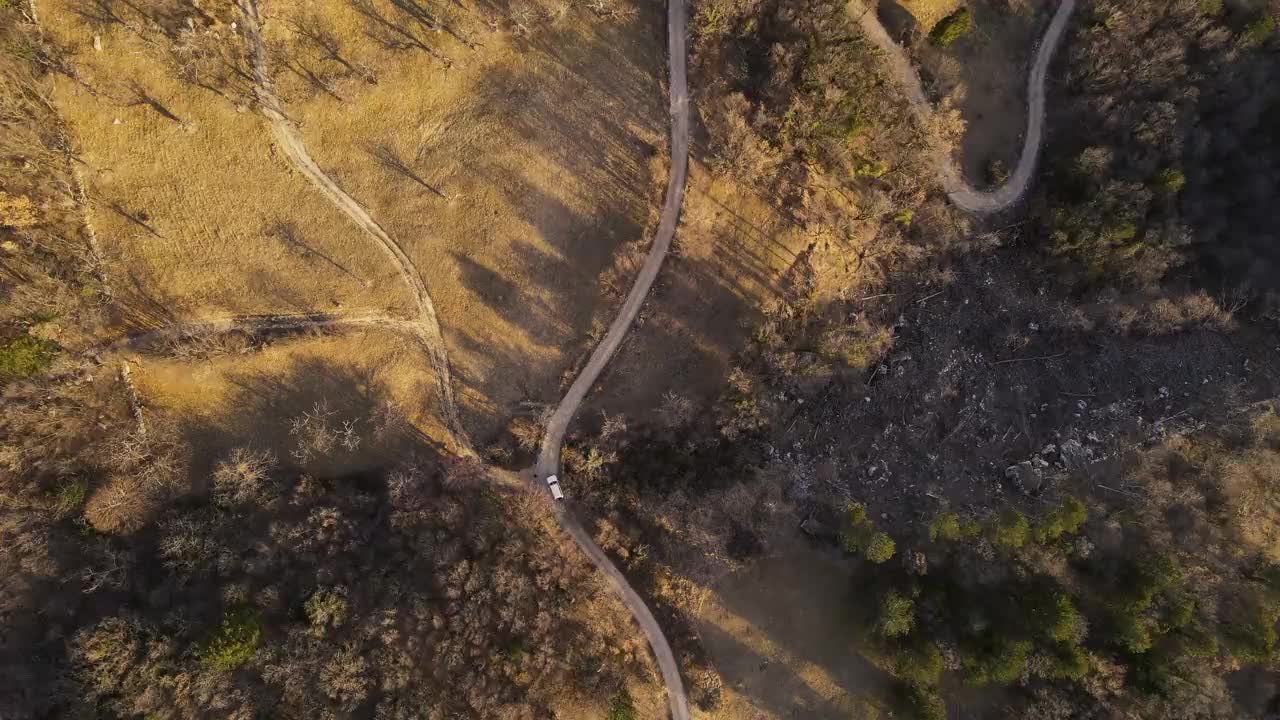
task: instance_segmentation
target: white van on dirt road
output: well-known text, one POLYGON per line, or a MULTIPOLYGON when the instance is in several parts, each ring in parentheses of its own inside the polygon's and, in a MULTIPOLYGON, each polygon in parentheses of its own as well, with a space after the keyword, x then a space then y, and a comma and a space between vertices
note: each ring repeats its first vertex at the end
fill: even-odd
POLYGON ((554 499, 559 500, 563 499, 564 495, 561 489, 556 475, 550 475, 546 481, 548 486, 554 499))

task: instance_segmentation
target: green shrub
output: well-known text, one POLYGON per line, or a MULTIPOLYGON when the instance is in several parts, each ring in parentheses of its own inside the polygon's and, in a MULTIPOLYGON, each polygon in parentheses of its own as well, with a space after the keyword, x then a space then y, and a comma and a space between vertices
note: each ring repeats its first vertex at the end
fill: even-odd
POLYGON ((1274 18, 1269 15, 1264 15, 1249 23, 1246 27, 1246 35, 1250 43, 1260 46, 1268 42, 1274 34, 1276 29, 1276 22, 1274 18))
POLYGON ((945 511, 938 514, 930 524, 929 529, 929 538, 931 542, 950 542, 962 538, 962 529, 959 517, 955 512, 945 511))
POLYGON ((889 560, 894 556, 896 549, 896 544, 890 536, 883 532, 875 532, 869 537, 863 551, 864 558, 873 563, 880 564, 889 560))
POLYGON ((877 531, 868 516, 865 508, 861 503, 851 502, 846 509, 846 527, 841 536, 842 547, 847 552, 861 555, 871 562, 879 564, 885 562, 893 557, 896 547, 894 541, 885 533, 877 531))
POLYGON ((1052 656, 1051 679, 1081 680, 1089 671, 1090 666, 1087 656, 1082 648, 1078 645, 1057 645, 1052 656))
POLYGON ((995 521, 990 526, 990 539, 996 546, 1011 549, 1018 549, 1025 545, 1030 534, 1030 525, 1025 515, 1017 510, 1010 509, 1001 513, 995 521))
POLYGON ((248 608, 240 608, 226 614, 220 627, 198 652, 201 662, 209 669, 222 672, 228 672, 239 668, 252 658, 260 641, 262 630, 261 616, 255 611, 248 608))
POLYGON ((1243 663, 1266 663, 1273 657, 1277 643, 1276 621, 1278 616, 1274 610, 1260 605, 1255 605, 1246 612, 1243 617, 1230 622, 1225 626, 1223 634, 1227 649, 1234 658, 1243 663))
POLYGON ((853 527, 858 527, 866 525, 870 522, 865 506, 861 503, 855 502, 850 502, 846 508, 846 520, 849 525, 853 527))
POLYGON ((624 689, 616 695, 610 700, 607 718, 607 720, 635 720, 638 716, 632 699, 624 689))
POLYGON ((1087 520, 1087 510, 1083 503, 1074 497, 1067 496, 1059 506, 1045 515, 1035 529, 1035 538, 1038 543, 1045 544, 1056 540, 1063 535, 1076 533, 1087 520))
POLYGON ((64 515, 79 509, 82 505, 85 499, 87 491, 87 482, 82 479, 69 479, 60 483, 54 490, 52 494, 52 499, 55 511, 64 515))
POLYGON ((914 603, 912 599, 896 591, 890 591, 881 597, 878 609, 875 630, 878 634, 884 637, 897 637, 904 636, 910 633, 914 627, 914 603))
POLYGON ((911 720, 945 720, 946 716, 945 702, 936 686, 908 683, 899 688, 899 704, 902 711, 902 716, 911 720))
POLYGON ((914 210, 910 209, 904 209, 895 214, 893 219, 895 223, 903 227, 910 227, 914 219, 914 210))
POLYGON ((1139 655, 1148 651, 1154 645, 1153 623, 1147 618, 1133 612, 1124 612, 1114 615, 1112 625, 1112 637, 1106 639, 1112 644, 1124 650, 1132 655, 1139 655))
POLYGON ((1168 632, 1184 628, 1192 622, 1196 605, 1195 600, 1187 594, 1180 593, 1170 598, 1163 614, 1162 632, 1168 632))
POLYGON ((1025 640, 1014 640, 1003 636, 997 638, 993 644, 983 652, 961 659, 966 682, 972 685, 985 685, 990 684, 1009 685, 1019 680, 1024 672, 1033 647, 1032 642, 1025 640))
POLYGON ((1140 689, 1150 694, 1161 695, 1167 695, 1171 692, 1176 675, 1171 657, 1163 652, 1153 652, 1138 659, 1134 668, 1134 684, 1140 689))
POLYGON ((972 13, 967 7, 961 7, 951 14, 945 17, 936 24, 930 33, 931 40, 940 47, 948 47, 971 30, 972 24, 972 13))
POLYGON ((1197 622, 1183 629, 1179 635, 1184 653, 1188 656, 1195 658, 1212 658, 1218 654, 1219 645, 1217 636, 1212 632, 1197 622))
POLYGON ((53 362, 58 346, 54 343, 27 335, 23 335, 0 343, 0 380, 28 377, 47 368, 53 362))
POLYGON ((888 165, 882 161, 860 162, 855 168, 854 173, 855 177, 860 177, 879 178, 888 173, 889 169, 888 165))
POLYGON ((1157 595, 1177 585, 1181 580, 1181 570, 1173 559, 1164 554, 1155 554, 1133 565, 1125 575, 1118 589, 1117 600, 1119 607, 1132 613, 1139 613, 1150 607, 1157 595))
POLYGON ((896 676, 914 685, 928 686, 936 684, 940 679, 944 666, 943 658, 938 648, 934 643, 929 642, 921 644, 915 644, 899 651, 894 661, 894 671, 896 676))
POLYGON ((1123 242, 1133 240, 1137 234, 1137 228, 1136 224, 1130 221, 1125 221, 1114 224, 1107 229, 1107 236, 1113 241, 1123 242))
POLYGON ((507 644, 505 653, 508 660, 514 662, 518 662, 526 655, 527 651, 523 641, 517 638, 512 640, 507 644))
POLYGON ((1175 194, 1181 191, 1186 183, 1186 178, 1184 173, 1180 170, 1174 168, 1170 168, 1160 171, 1155 177, 1155 181, 1158 186, 1165 191, 1171 194, 1175 194))
POLYGON ((1199 0, 1198 6, 1201 13, 1212 16, 1217 16, 1222 14, 1224 5, 1223 0, 1199 0))
POLYGON ((1076 644, 1082 639, 1085 632, 1086 622, 1084 617, 1073 604, 1071 598, 1065 593, 1057 593, 1054 598, 1044 626, 1045 635, 1050 639, 1058 643, 1076 644))

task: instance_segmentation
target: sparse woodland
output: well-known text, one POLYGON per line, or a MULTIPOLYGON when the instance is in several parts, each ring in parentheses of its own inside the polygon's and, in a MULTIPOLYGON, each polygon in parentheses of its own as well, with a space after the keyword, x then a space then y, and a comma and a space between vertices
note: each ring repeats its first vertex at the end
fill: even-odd
MULTIPOLYGON (((623 682, 647 666, 645 644, 611 619, 625 612, 534 501, 519 493, 499 493, 483 468, 444 457, 413 441, 400 416, 340 418, 321 404, 291 420, 293 451, 283 458, 253 447, 238 448, 207 467, 195 459, 183 424, 136 409, 126 377, 101 349, 113 311, 85 221, 74 148, 48 94, 51 73, 75 80, 77 72, 43 39, 19 2, 0 5, 0 494, 0 718, 258 718, 262 717, 547 718, 564 694, 630 709, 623 682), (398 458, 354 475, 314 478, 302 469, 313 460, 355 451, 362 441, 394 443, 385 456, 398 458)), ((147 18, 136 30, 171 60, 174 75, 206 90, 246 103, 252 96, 230 3, 117 3, 101 0, 82 7, 93 23, 130 23, 147 18)), ((189 360, 252 348, 200 339, 189 360)))
POLYGON ((1190 0, 1142 3, 1099 1, 1085 4, 1083 16, 1066 44, 1059 115, 1063 127, 1079 127, 1082 132, 1058 132, 1047 147, 1049 176, 1032 216, 1064 270, 1087 285, 1140 288, 1202 288, 1222 305, 1276 317, 1278 264, 1271 200, 1277 193, 1277 70, 1276 21, 1280 8, 1275 2, 1233 2, 1190 0))
MULTIPOLYGON (((957 697, 988 699, 979 715, 1038 719, 1271 717, 1277 710, 1278 515, 1270 497, 1279 483, 1273 202, 1276 174, 1274 74, 1280 6, 1269 3, 1083 1, 1051 75, 1049 131, 1040 179, 1021 208, 974 222, 948 208, 920 150, 953 141, 963 125, 943 106, 937 128, 917 126, 838 4, 705 0, 692 10, 693 81, 708 134, 704 160, 770 202, 815 238, 777 306, 769 309, 712 407, 668 413, 662 425, 583 437, 567 453, 569 489, 597 507, 600 539, 674 615, 698 604, 698 588, 780 545, 802 522, 815 544, 847 557, 859 630, 847 645, 894 679, 889 706, 905 717, 943 718, 957 697)), ((715 665, 689 641, 691 697, 707 710, 719 707, 715 665)), ((978 41, 966 30, 921 28, 954 44, 978 41)))
MULTIPOLYGON (((923 150, 953 144, 964 122, 946 106, 922 128, 838 1, 702 0, 690 8, 691 83, 705 136, 696 158, 766 202, 813 239, 707 408, 673 391, 653 400, 663 421, 647 426, 610 415, 565 448, 566 490, 592 514, 595 536, 650 599, 682 660, 692 702, 714 713, 724 682, 689 626, 688 607, 707 584, 798 535, 848 568, 855 628, 847 644, 889 678, 894 716, 939 719, 977 693, 999 718, 1274 718, 1280 699, 1280 432, 1275 213, 1280 107, 1276 0, 1083 0, 1051 76, 1049 132, 1040 178, 1025 204, 997 218, 969 219, 948 206, 923 150)), ((445 457, 394 429, 394 441, 360 436, 354 428, 401 427, 388 418, 338 418, 319 405, 291 420, 289 456, 241 446, 207 466, 194 460, 181 426, 138 413, 125 376, 93 351, 113 312, 84 216, 74 148, 47 93, 51 73, 76 81, 75 69, 36 30, 18 2, 0 3, 0 546, 0 717, 551 718, 551 700, 565 686, 610 706, 610 718, 635 717, 623 687, 648 661, 614 599, 526 496, 496 492, 480 466, 445 457), (320 478, 301 469, 314 458, 355 451, 363 438, 399 460, 355 474, 320 478)), ((91 1, 82 8, 88 22, 135 28, 185 83, 247 106, 255 97, 230 3, 91 1)), ((290 47, 272 47, 273 59, 319 94, 342 82, 376 82, 374 69, 345 64, 322 26, 299 15, 290 47)), ((577 6, 604 18, 628 16, 627 2, 483 4, 493 26, 523 36, 577 6)), ((427 4, 355 0, 379 43, 424 43, 424 36, 398 34, 376 20, 427 4)), ((948 46, 973 41, 966 13, 931 31, 948 46)), ((537 447, 540 425, 517 423, 522 449, 537 447)), ((449 29, 446 6, 409 26, 449 29)), ((212 343, 186 350, 189 360, 229 351, 212 343)))

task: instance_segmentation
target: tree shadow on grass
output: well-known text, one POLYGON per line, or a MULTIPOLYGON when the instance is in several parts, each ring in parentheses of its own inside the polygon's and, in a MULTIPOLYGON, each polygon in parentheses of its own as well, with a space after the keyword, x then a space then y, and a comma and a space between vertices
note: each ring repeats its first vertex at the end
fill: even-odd
MULTIPOLYGON (((382 478, 388 469, 413 460, 429 468, 441 464, 442 450, 395 412, 391 390, 370 372, 351 369, 333 361, 313 359, 292 363, 277 372, 244 373, 235 379, 230 395, 214 415, 184 415, 179 407, 173 411, 181 439, 191 447, 190 473, 176 493, 154 499, 141 529, 124 533, 99 532, 77 520, 77 514, 55 517, 17 505, 0 512, 0 535, 16 552, 0 557, 0 608, 9 631, 0 647, 0 669, 7 681, 0 686, 0 715, 7 717, 67 716, 87 702, 72 660, 77 634, 108 617, 123 616, 146 622, 164 619, 179 644, 195 646, 213 630, 232 603, 221 591, 229 580, 224 575, 248 572, 263 559, 251 552, 237 558, 236 567, 194 577, 173 569, 160 545, 163 534, 158 522, 181 515, 198 524, 223 515, 208 506, 213 467, 237 448, 270 452, 278 459, 270 474, 289 489, 305 474, 318 478, 349 511, 353 539, 367 543, 387 519, 382 478), (313 409, 323 403, 335 429, 345 420, 354 421, 361 444, 354 450, 336 449, 303 461, 291 455, 300 438, 290 434, 290 419, 313 409)), ((270 512, 236 520, 238 535, 262 538, 255 552, 265 552, 279 540, 270 539, 270 512)), ((321 575, 273 579, 305 595, 321 575)), ((107 480, 90 467, 86 476, 88 502, 107 480)), ((234 698, 243 678, 234 678, 222 691, 234 698)), ((310 558, 326 574, 321 557, 310 558)), ((293 613, 292 607, 272 611, 293 613)))
POLYGON ((378 369, 348 366, 326 359, 311 357, 290 362, 285 368, 242 372, 229 368, 226 382, 232 390, 221 402, 222 413, 183 416, 181 408, 175 408, 182 435, 193 451, 192 474, 198 484, 205 481, 216 463, 238 447, 269 451, 285 466, 317 476, 338 476, 361 472, 389 464, 388 458, 411 457, 423 451, 438 454, 444 450, 410 422, 409 417, 427 408, 404 407, 403 400, 394 396, 380 378, 378 369), (308 416, 321 417, 329 432, 341 434, 348 425, 354 430, 354 445, 336 437, 326 447, 306 449, 308 434, 295 426, 298 421, 308 416))

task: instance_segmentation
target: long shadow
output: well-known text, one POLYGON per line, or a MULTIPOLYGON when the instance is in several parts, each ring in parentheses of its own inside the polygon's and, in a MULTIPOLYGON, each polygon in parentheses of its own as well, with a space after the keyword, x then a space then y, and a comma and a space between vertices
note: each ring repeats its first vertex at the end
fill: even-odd
POLYGON ((372 0, 348 0, 352 9, 366 19, 367 24, 365 32, 366 36, 389 50, 417 49, 444 63, 446 67, 451 66, 453 62, 428 43, 397 17, 390 17, 382 13, 372 0))
POLYGON ((266 228, 265 233, 269 236, 277 239, 296 252, 307 258, 317 258, 335 269, 352 278, 363 282, 363 278, 356 275, 348 268, 331 257, 305 242, 297 228, 292 222, 281 219, 276 219, 266 228))
POLYGON ((130 106, 145 105, 164 118, 172 122, 182 124, 183 120, 172 112, 157 99, 149 93, 146 89, 136 82, 130 82, 130 91, 134 99, 128 103, 130 106))
POLYGON ((145 211, 129 209, 120 202, 116 201, 106 201, 105 206, 120 217, 137 226, 156 238, 162 238, 164 237, 156 228, 149 224, 150 218, 145 211))
POLYGON ((410 180, 442 199, 449 200, 448 196, 439 189, 426 181, 406 162, 390 144, 385 143, 374 146, 367 146, 364 151, 381 166, 386 169, 410 180))
POLYGON ((373 369, 348 368, 325 360, 310 358, 292 362, 283 372, 234 373, 228 381, 235 391, 225 404, 228 417, 190 417, 178 421, 185 440, 193 449, 193 474, 198 480, 208 477, 214 463, 239 446, 271 451, 284 463, 318 475, 340 475, 368 470, 385 464, 388 456, 443 450, 405 419, 405 410, 396 409, 392 397, 373 369), (290 421, 319 406, 333 414, 330 420, 335 429, 345 422, 352 422, 361 437, 360 445, 352 451, 336 446, 329 457, 319 455, 305 462, 295 457, 300 441, 290 421), (391 428, 390 433, 379 430, 380 424, 391 428))

